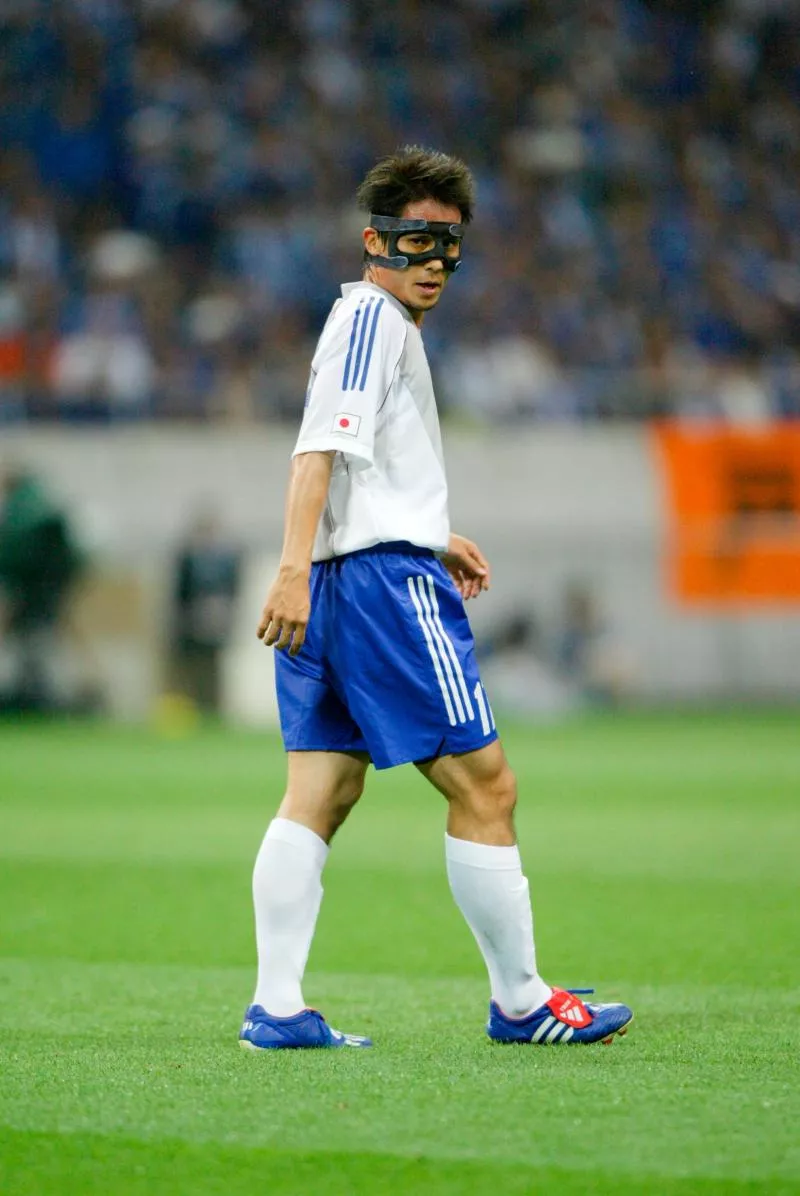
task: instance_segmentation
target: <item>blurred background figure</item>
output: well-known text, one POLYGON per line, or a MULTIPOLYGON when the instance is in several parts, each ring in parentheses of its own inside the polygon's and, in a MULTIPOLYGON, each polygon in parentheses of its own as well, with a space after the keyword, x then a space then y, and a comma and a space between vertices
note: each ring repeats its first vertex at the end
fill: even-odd
POLYGON ((502 709, 520 716, 550 717, 567 714, 591 706, 617 705, 629 699, 636 680, 636 669, 632 656, 608 617, 603 612, 596 591, 586 582, 568 581, 563 591, 558 594, 552 616, 538 618, 530 608, 514 610, 487 625, 477 644, 482 672, 486 677, 489 691, 502 709))
POLYGON ((54 664, 58 657, 58 639, 64 630, 64 615, 72 589, 84 566, 67 514, 48 496, 40 482, 20 466, 8 466, 0 474, 0 641, 6 660, 6 683, 0 690, 0 708, 23 711, 53 711, 65 705, 54 664))
POLYGON ((230 640, 240 580, 240 556, 238 550, 225 535, 219 519, 206 511, 197 517, 180 545, 175 566, 173 660, 173 689, 191 700, 203 713, 215 713, 219 710, 222 653, 230 640))
POLYGON ((546 719, 565 715, 575 710, 579 704, 578 695, 572 690, 550 658, 546 638, 538 621, 530 610, 516 610, 493 622, 476 642, 476 649, 485 683, 493 701, 499 709, 523 718, 546 719))
POLYGON ((603 705, 612 705, 622 701, 629 695, 634 677, 633 663, 607 617, 603 613, 595 593, 587 583, 573 581, 565 588, 561 601, 555 638, 555 662, 560 675, 569 683, 585 702, 603 705))

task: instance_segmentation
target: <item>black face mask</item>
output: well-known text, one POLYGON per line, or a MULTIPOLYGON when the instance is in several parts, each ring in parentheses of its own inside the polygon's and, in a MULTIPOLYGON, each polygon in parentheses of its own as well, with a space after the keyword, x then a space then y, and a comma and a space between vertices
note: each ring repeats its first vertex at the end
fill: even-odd
POLYGON ((440 260, 446 272, 454 272, 461 264, 461 244, 463 236, 463 225, 459 223, 433 222, 421 219, 401 218, 370 214, 370 226, 379 232, 387 234, 388 256, 365 254, 368 261, 387 268, 400 270, 432 260, 440 260), (398 252, 397 244, 399 239, 406 234, 424 232, 433 237, 435 243, 431 249, 418 253, 398 252), (456 245, 459 250, 459 257, 448 256, 446 250, 456 245))

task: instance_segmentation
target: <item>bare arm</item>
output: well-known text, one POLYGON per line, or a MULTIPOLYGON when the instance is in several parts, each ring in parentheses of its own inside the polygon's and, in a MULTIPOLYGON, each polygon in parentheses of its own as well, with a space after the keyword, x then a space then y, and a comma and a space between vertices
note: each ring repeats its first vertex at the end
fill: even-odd
POLYGON ((278 575, 269 590, 256 634, 267 645, 274 645, 279 650, 289 648, 290 655, 296 655, 302 646, 310 613, 309 581, 314 540, 319 522, 327 497, 335 452, 302 453, 293 459, 285 510, 284 539, 278 575))

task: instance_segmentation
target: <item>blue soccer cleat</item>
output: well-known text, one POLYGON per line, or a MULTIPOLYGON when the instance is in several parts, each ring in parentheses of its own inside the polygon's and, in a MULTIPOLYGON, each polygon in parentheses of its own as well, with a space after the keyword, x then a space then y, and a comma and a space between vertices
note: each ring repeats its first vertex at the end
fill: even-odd
POLYGON ((245 1018, 239 1036, 240 1048, 247 1050, 278 1049, 305 1049, 373 1046, 371 1039, 361 1036, 344 1034, 331 1028, 317 1010, 307 1009, 288 1017, 278 1017, 267 1013, 261 1005, 251 1005, 246 1009, 245 1018))
MULTIPOLYGON (((621 1003, 608 1004, 584 1003, 572 991, 554 989, 552 996, 546 1003, 522 1019, 514 1019, 506 1016, 493 1000, 490 1004, 490 1014, 486 1029, 490 1040, 506 1043, 530 1043, 542 1045, 559 1044, 589 1044, 600 1041, 605 1044, 611 1043, 616 1035, 624 1035, 633 1018, 632 1009, 621 1003)), ((575 990, 583 993, 594 990, 575 990)))

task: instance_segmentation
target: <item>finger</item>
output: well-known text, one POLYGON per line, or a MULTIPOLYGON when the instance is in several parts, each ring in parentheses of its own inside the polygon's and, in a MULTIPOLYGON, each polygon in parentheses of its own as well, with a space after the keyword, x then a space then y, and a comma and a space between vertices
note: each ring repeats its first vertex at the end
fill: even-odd
POLYGON ((287 621, 282 624, 280 635, 275 644, 276 651, 282 651, 290 645, 295 627, 293 623, 287 621))
POLYGON ((272 618, 271 612, 265 608, 262 614, 257 630, 257 637, 262 640, 266 633, 272 618))
POLYGON ((478 571, 484 571, 488 570, 488 563, 478 547, 474 543, 468 542, 464 548, 463 554, 478 571))
POLYGON ((474 576, 486 576, 486 571, 475 558, 465 556, 463 560, 464 571, 471 577, 474 576))
POLYGON ((481 580, 481 585, 485 588, 489 589, 490 579, 490 570, 487 562, 483 558, 479 558, 480 562, 480 567, 475 570, 481 580))
POLYGON ((295 629, 292 643, 289 649, 289 655, 293 657, 297 655, 301 649, 305 641, 306 624, 298 624, 295 629))
POLYGON ((263 642, 267 646, 271 646, 275 644, 282 632, 283 626, 283 620, 276 616, 271 619, 265 634, 263 642))
POLYGON ((488 562, 476 545, 470 543, 470 551, 471 559, 475 565, 475 572, 485 577, 488 585, 490 577, 490 567, 488 562))

